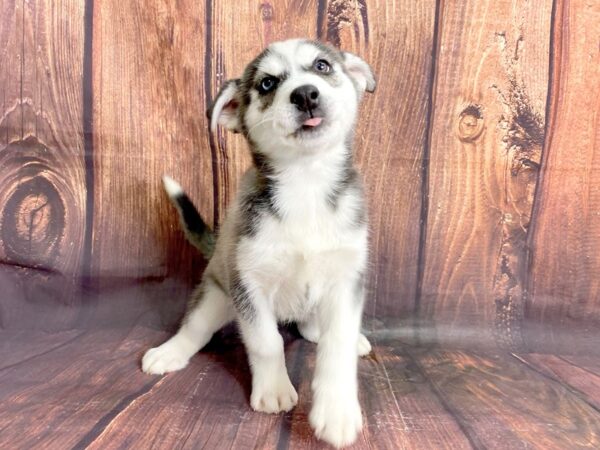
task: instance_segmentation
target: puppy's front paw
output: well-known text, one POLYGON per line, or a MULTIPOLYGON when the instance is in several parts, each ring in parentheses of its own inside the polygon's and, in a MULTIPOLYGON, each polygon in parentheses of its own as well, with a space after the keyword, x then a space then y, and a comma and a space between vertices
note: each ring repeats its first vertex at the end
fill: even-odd
POLYGON ((338 448, 352 444, 356 439, 358 434, 362 428, 362 418, 360 406, 357 399, 352 395, 343 396, 341 395, 335 396, 322 393, 314 398, 314 403, 309 416, 309 421, 317 437, 338 448))
POLYGON ((148 374, 161 375, 162 374, 179 370, 183 368, 188 364, 189 358, 184 352, 171 342, 167 340, 167 342, 158 347, 152 348, 145 353, 142 359, 142 371, 148 374))
POLYGON ((252 408, 256 411, 268 413, 278 413, 282 411, 288 412, 297 404, 298 396, 296 391, 291 382, 287 373, 270 383, 266 380, 253 387, 250 401, 252 408))

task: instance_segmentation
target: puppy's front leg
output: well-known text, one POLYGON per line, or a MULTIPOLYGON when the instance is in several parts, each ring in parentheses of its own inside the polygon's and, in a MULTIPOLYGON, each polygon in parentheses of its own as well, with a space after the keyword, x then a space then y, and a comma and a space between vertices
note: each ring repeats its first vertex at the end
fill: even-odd
POLYGON ((362 310, 362 296, 352 290, 352 283, 343 283, 328 297, 323 299, 319 307, 319 320, 321 331, 321 336, 318 342, 316 368, 312 384, 313 394, 313 404, 309 418, 310 423, 318 437, 339 448, 350 444, 355 441, 357 434, 362 429, 362 418, 357 389, 357 348, 362 310))
POLYGON ((276 319, 273 313, 266 308, 259 307, 252 316, 247 318, 241 317, 239 321, 240 328, 248 355, 252 376, 252 390, 250 402, 253 410, 269 413, 277 413, 281 411, 289 411, 296 405, 298 398, 297 394, 289 378, 285 364, 283 340, 278 331, 276 319))

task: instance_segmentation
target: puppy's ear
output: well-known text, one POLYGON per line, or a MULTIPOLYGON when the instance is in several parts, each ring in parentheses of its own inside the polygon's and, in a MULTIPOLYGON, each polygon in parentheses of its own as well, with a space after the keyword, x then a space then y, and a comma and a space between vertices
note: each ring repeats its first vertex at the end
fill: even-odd
POLYGON ((236 133, 241 131, 238 114, 240 102, 239 94, 239 88, 241 83, 239 79, 234 79, 226 82, 222 87, 214 101, 207 111, 207 116, 210 121, 211 132, 215 132, 218 124, 219 124, 236 133))
POLYGON ((371 67, 362 59, 353 53, 347 52, 343 52, 344 62, 344 67, 350 76, 357 84, 361 92, 367 91, 371 93, 375 91, 376 83, 371 67))

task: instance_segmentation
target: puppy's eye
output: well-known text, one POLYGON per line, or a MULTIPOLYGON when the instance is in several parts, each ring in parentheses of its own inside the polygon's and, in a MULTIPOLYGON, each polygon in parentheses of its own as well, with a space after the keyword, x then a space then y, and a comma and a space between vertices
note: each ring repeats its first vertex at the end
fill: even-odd
POLYGON ((313 67, 317 72, 324 73, 329 73, 331 70, 331 66, 326 60, 322 59, 319 59, 314 62, 313 67))
POLYGON ((278 78, 271 76, 267 76, 260 81, 258 90, 263 94, 269 92, 275 88, 278 82, 278 78))

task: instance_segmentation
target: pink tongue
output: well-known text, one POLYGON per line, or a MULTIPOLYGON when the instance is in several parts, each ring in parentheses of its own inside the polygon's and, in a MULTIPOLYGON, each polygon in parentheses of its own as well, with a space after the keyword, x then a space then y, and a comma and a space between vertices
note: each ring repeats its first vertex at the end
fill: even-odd
POLYGON ((319 125, 322 121, 322 118, 318 117, 315 117, 308 119, 305 121, 303 123, 304 126, 315 127, 319 125))

